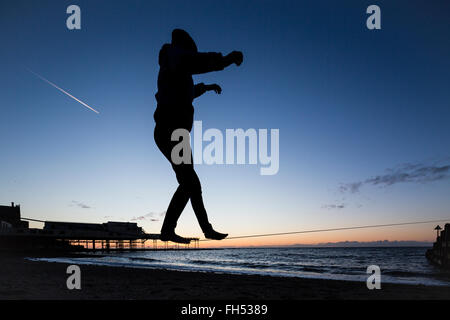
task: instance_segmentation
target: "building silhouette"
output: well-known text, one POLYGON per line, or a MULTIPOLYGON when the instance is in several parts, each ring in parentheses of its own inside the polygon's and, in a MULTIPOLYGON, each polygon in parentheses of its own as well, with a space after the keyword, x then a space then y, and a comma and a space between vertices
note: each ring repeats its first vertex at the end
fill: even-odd
MULTIPOLYGON (((0 206, 0 249, 17 250, 30 249, 34 250, 47 249, 81 250, 86 249, 124 250, 137 249, 146 249, 145 243, 149 240, 153 241, 152 249, 158 249, 157 241, 160 240, 164 242, 164 247, 169 249, 168 242, 160 239, 160 234, 147 233, 134 222, 123 222, 111 221, 104 223, 92 223, 47 221, 25 218, 21 217, 21 207, 12 202, 10 206, 0 206), (43 229, 33 228, 29 228, 29 221, 35 221, 44 223, 43 229)), ((187 238, 194 243, 194 248, 198 246, 198 238, 187 238)), ((189 248, 189 244, 185 247, 189 248)))
POLYGON ((29 227, 29 225, 28 221, 22 221, 21 218, 20 205, 15 205, 14 202, 11 202, 11 206, 6 206, 0 205, 0 221, 1 221, 4 228, 8 228, 8 224, 10 228, 23 228, 25 229, 29 227))

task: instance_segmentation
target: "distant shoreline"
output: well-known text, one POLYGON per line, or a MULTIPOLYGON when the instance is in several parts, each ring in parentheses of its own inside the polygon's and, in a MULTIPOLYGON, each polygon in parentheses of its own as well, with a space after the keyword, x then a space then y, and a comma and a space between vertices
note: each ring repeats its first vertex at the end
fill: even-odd
POLYGON ((324 245, 320 244, 316 245, 288 245, 282 246, 278 245, 270 246, 272 245, 262 246, 246 246, 212 247, 200 248, 200 250, 205 249, 259 249, 257 248, 266 249, 272 249, 281 248, 286 249, 291 248, 295 249, 296 248, 351 248, 430 248, 434 244, 430 242, 429 244, 417 245, 360 245, 356 246, 348 245, 324 245))

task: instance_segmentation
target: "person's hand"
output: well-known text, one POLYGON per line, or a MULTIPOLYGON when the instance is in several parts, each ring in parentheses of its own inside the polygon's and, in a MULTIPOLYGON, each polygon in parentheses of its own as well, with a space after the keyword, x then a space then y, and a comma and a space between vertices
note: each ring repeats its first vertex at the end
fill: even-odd
POLYGON ((242 64, 243 60, 243 53, 240 51, 234 51, 230 53, 230 56, 233 62, 234 63, 238 66, 240 66, 242 64))
POLYGON ((207 90, 210 91, 212 90, 215 91, 216 94, 221 94, 222 90, 220 86, 216 84, 210 84, 212 85, 207 85, 207 90))

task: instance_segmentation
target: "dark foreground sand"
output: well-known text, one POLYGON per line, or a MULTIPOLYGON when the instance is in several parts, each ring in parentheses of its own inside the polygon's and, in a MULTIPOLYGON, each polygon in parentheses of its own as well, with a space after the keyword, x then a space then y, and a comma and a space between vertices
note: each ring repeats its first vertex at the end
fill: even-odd
POLYGON ((66 275, 67 264, 27 261, 23 257, 0 254, 0 299, 88 299, 101 300, 105 299, 136 300, 221 299, 225 300, 236 299, 263 299, 267 300, 306 299, 450 299, 450 287, 413 286, 382 283, 382 290, 368 290, 364 282, 357 282, 256 276, 187 272, 80 265, 82 278, 82 290, 68 290, 66 286, 67 273, 66 275))

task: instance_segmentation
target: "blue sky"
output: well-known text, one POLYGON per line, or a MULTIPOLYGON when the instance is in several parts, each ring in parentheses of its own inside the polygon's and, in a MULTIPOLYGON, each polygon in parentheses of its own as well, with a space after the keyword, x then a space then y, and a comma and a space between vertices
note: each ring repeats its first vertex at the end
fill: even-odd
MULTIPOLYGON (((194 81, 221 84, 222 96, 209 92, 194 102, 196 120, 203 120, 203 128, 263 128, 280 130, 280 170, 276 176, 260 176, 258 166, 218 166, 198 165, 197 170, 203 185, 205 203, 216 229, 235 235, 446 217, 450 204, 448 175, 450 130, 450 89, 449 3, 444 1, 313 1, 163 1, 2 1, 0 8, 0 36, 3 48, 0 52, 0 150, 0 203, 21 203, 24 216, 54 220, 101 222, 108 220, 129 220, 152 213, 160 221, 139 220, 148 232, 158 232, 162 222, 159 213, 164 211, 176 186, 176 180, 168 163, 156 148, 153 137, 156 82, 158 70, 157 57, 162 44, 170 41, 171 29, 178 27, 186 29, 196 41, 200 51, 228 52, 241 49, 245 57, 242 66, 194 77, 194 81), (369 31, 366 27, 366 7, 377 3, 381 8, 382 30, 369 31), (30 68, 101 112, 97 115, 31 74, 25 68, 30 68), (66 27, 66 7, 75 3, 81 7, 81 30, 70 31, 66 27), (394 167, 395 174, 377 184, 366 182, 356 192, 342 191, 341 186, 391 174, 394 167), (411 179, 400 179, 406 171, 411 179)), ((201 235, 189 205, 179 223, 180 234, 201 235)), ((428 226, 410 236, 421 241, 429 235, 428 226)), ((380 231, 371 235, 374 240, 388 237, 380 231)), ((304 239, 284 239, 295 243, 304 239)))

